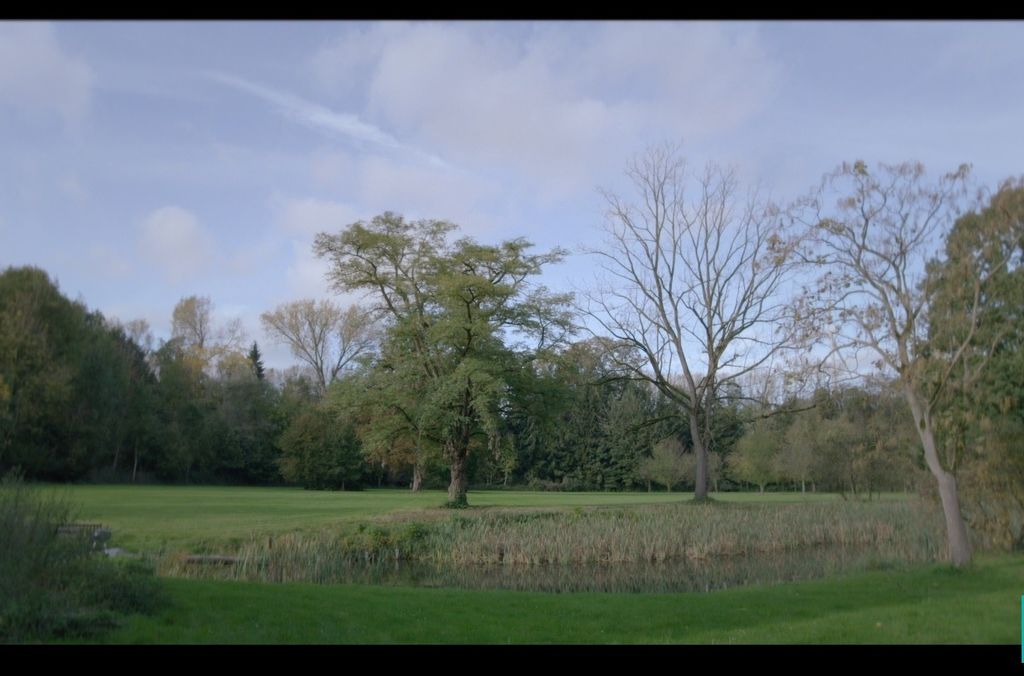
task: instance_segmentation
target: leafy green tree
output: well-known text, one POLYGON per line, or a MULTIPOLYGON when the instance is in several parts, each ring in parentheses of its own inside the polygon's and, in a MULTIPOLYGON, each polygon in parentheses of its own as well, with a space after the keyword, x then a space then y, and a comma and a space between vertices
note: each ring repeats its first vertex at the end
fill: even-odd
POLYGON ((467 237, 448 242, 455 225, 440 221, 408 222, 393 213, 384 213, 368 223, 356 222, 335 236, 323 232, 316 237, 314 251, 331 262, 329 277, 336 291, 366 291, 376 303, 374 310, 388 320, 385 342, 390 344, 371 368, 390 372, 409 382, 418 402, 414 410, 405 412, 414 427, 439 446, 450 469, 449 504, 457 506, 465 505, 468 485, 468 462, 471 448, 487 448, 500 436, 503 426, 502 409, 509 396, 511 377, 529 366, 535 355, 560 338, 569 322, 564 307, 569 298, 552 294, 542 287, 530 288, 529 281, 547 264, 559 261, 564 254, 560 250, 538 255, 527 254, 531 244, 520 238, 494 246, 482 245, 467 237))
POLYGON ((66 299, 44 271, 35 268, 9 268, 0 275, 0 377, 3 383, 0 410, 0 469, 18 466, 31 478, 57 480, 78 479, 109 459, 120 438, 125 404, 124 382, 129 363, 119 345, 120 339, 99 312, 89 312, 83 304, 66 299))
POLYGON ((777 458, 777 469, 780 477, 800 484, 801 492, 806 492, 806 483, 814 481, 815 458, 821 452, 820 435, 819 431, 822 423, 821 417, 815 413, 805 413, 795 417, 792 424, 785 430, 784 441, 777 458))
POLYGON ((655 482, 665 486, 667 491, 671 492, 673 486, 683 481, 692 471, 692 466, 688 466, 683 454, 683 445, 678 438, 667 438, 660 441, 654 446, 651 457, 645 459, 639 463, 637 470, 638 477, 647 482, 655 482))
POLYGON ((202 365, 195 357, 194 352, 185 348, 180 338, 174 338, 164 343, 153 355, 158 375, 157 402, 162 433, 160 449, 156 457, 150 458, 149 469, 166 479, 179 478, 190 480, 192 473, 202 461, 204 453, 209 450, 203 442, 204 423, 209 411, 209 399, 207 395, 207 380, 202 369, 202 365))
POLYGON ((360 487, 364 474, 364 464, 361 448, 354 426, 339 418, 336 412, 324 405, 317 405, 299 414, 291 423, 281 437, 282 456, 280 462, 281 472, 287 481, 298 484, 308 489, 331 490, 342 490, 360 487))
POLYGON ((781 444, 779 432, 775 429, 770 421, 760 420, 753 424, 738 442, 735 450, 730 458, 730 473, 739 480, 757 485, 762 494, 766 485, 778 479, 778 473, 776 460, 781 444))
POLYGON ((1024 426, 1024 259, 1024 179, 1006 181, 983 208, 958 218, 945 241, 945 257, 930 264, 927 281, 936 293, 928 309, 929 376, 936 385, 946 385, 935 404, 941 459, 957 476, 963 488, 965 517, 974 529, 996 545, 1009 548, 1024 545, 1024 458, 1019 439, 1024 426))

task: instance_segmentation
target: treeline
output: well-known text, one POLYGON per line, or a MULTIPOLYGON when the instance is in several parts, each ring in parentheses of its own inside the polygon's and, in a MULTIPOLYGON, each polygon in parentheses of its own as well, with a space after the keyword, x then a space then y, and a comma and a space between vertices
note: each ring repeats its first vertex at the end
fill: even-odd
POLYGON ((214 345, 206 335, 209 316, 190 328, 186 310, 195 310, 199 299, 185 299, 176 310, 175 336, 154 349, 145 322, 122 324, 65 297, 43 270, 28 268, 8 268, 0 277, 0 472, 20 467, 27 478, 52 481, 111 480, 211 481, 237 483, 279 483, 277 440, 287 423, 287 411, 303 393, 290 385, 275 387, 258 374, 259 356, 254 362, 229 341, 214 345))
MULTIPOLYGON (((418 456, 413 433, 367 405, 365 393, 374 363, 366 354, 322 380, 310 367, 279 372, 265 369, 257 343, 245 347, 238 326, 212 327, 210 300, 197 297, 182 298, 172 316, 172 337, 156 347, 143 322, 120 323, 65 297, 45 272, 35 268, 9 268, 0 275, 0 473, 19 468, 28 478, 51 481, 139 481, 268 485, 291 484, 317 489, 352 489, 371 485, 445 487, 450 476, 440 446, 421 436, 418 456)), ((467 471, 471 485, 563 490, 685 489, 693 486, 692 448, 687 423, 655 388, 620 376, 604 343, 597 339, 567 344, 519 373, 495 434, 472 439, 467 471)), ((835 395, 819 392, 811 410, 761 417, 762 411, 743 406, 741 392, 724 398, 714 415, 712 479, 717 490, 795 487, 862 494, 906 487, 905 465, 912 464, 914 441, 900 402, 889 393, 852 388, 835 395)), ((325 345, 339 340, 345 313, 335 312, 325 345)), ((788 409, 808 408, 808 402, 787 402, 788 409)))

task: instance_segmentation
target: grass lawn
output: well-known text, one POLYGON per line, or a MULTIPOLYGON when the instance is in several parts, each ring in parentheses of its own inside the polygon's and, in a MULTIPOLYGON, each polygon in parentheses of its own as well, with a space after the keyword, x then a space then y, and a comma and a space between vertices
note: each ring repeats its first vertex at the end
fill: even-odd
POLYGON ((855 574, 844 578, 686 594, 572 594, 381 587, 352 585, 270 584, 166 579, 174 605, 154 617, 133 616, 125 626, 104 640, 114 643, 749 643, 1017 643, 1020 636, 1020 600, 1024 585, 1024 556, 980 557, 971 570, 958 571, 942 565, 855 574))
MULTIPOLYGON (((154 616, 134 616, 103 641, 114 643, 724 643, 1016 643, 1020 636, 1020 599, 1024 589, 1024 555, 980 555, 971 570, 957 571, 945 565, 908 565, 811 581, 737 588, 707 593, 554 593, 306 583, 266 583, 164 578, 172 603, 154 616)), ((261 535, 327 528, 346 528, 375 517, 400 513, 429 518, 446 499, 442 491, 370 490, 359 492, 318 492, 284 488, 77 486, 54 488, 78 508, 78 519, 110 525, 114 534, 112 544, 134 551, 216 551, 261 535)), ((515 491, 474 491, 464 516, 486 514, 495 508, 564 508, 681 502, 693 496, 681 493, 550 493, 515 491)), ((826 494, 771 493, 717 494, 715 499, 729 503, 840 502, 840 496, 826 494)), ((906 496, 886 495, 883 500, 901 500, 906 496)))
MULTIPOLYGON (((294 488, 75 485, 55 487, 56 492, 65 495, 79 510, 79 518, 84 521, 103 523, 113 529, 112 545, 130 550, 187 549, 194 551, 216 550, 218 546, 237 544, 256 536, 337 526, 391 513, 431 510, 444 503, 447 495, 442 491, 411 492, 407 490, 379 489, 351 492, 308 491, 294 488)), ((561 507, 647 504, 683 501, 693 497, 687 493, 574 493, 507 491, 471 491, 469 495, 470 509, 494 507, 561 507)), ((729 502, 781 502, 838 501, 839 495, 822 493, 719 493, 714 499, 729 502)), ((892 494, 882 497, 892 499, 900 496, 892 494)))

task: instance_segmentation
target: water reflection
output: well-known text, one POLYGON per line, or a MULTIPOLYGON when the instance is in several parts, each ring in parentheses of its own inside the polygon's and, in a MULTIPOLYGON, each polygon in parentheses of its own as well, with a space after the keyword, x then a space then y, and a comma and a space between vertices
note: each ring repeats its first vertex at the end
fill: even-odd
POLYGON ((813 579, 872 569, 898 567, 907 564, 933 561, 933 557, 908 560, 904 551, 899 554, 881 549, 857 549, 838 547, 817 547, 785 552, 746 557, 718 557, 698 561, 688 560, 654 563, 568 565, 487 565, 465 566, 453 569, 412 562, 393 562, 355 566, 340 570, 321 582, 474 589, 497 589, 552 592, 633 592, 637 593, 704 592, 754 584, 768 584, 813 579))

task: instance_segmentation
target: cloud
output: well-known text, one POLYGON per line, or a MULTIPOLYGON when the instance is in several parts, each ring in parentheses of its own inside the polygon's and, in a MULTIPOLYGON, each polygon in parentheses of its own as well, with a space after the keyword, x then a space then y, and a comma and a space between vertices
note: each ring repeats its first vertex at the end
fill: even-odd
POLYGON ((365 122, 353 114, 336 112, 318 104, 307 101, 292 94, 278 90, 231 75, 217 72, 206 73, 210 79, 254 95, 273 104, 290 119, 322 132, 338 134, 387 149, 416 155, 433 166, 442 168, 448 165, 442 160, 435 156, 399 142, 396 138, 373 125, 365 122))
POLYGON ((158 267, 169 281, 180 282, 205 270, 214 258, 214 243, 212 238, 200 224, 194 215, 185 209, 175 206, 167 206, 155 210, 143 221, 139 243, 142 256, 158 267))
POLYGON ((372 216, 387 211, 393 211, 412 219, 428 218, 448 220, 458 224, 466 234, 476 234, 495 229, 492 216, 501 213, 501 187, 481 176, 466 172, 439 172, 426 167, 394 162, 390 158, 375 156, 361 158, 355 187, 359 203, 365 206, 372 216))
POLYGON ((446 149, 446 156, 461 166, 512 169, 543 192, 564 194, 593 187, 595 175, 622 164, 623 160, 645 143, 666 138, 703 139, 732 130, 762 109, 773 93, 782 66, 764 46, 756 26, 667 22, 637 23, 505 25, 483 24, 379 24, 349 30, 313 55, 309 68, 326 91, 338 89, 349 100, 364 99, 366 114, 412 142, 446 149))
POLYGON ((94 79, 93 71, 82 61, 68 56, 60 49, 52 24, 42 23, 0 22, 0 106, 9 106, 27 115, 42 111, 54 112, 64 118, 65 123, 72 124, 80 120, 88 108, 94 79))
POLYGON ((281 206, 281 213, 278 220, 282 229, 288 233, 312 236, 320 232, 334 232, 366 216, 350 205, 344 203, 311 198, 287 199, 281 206))

